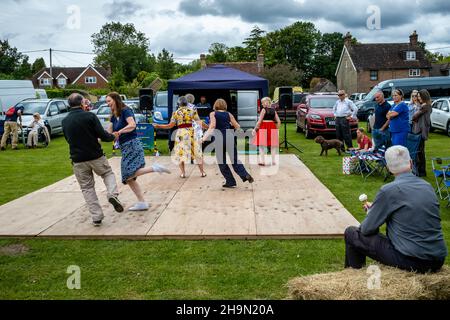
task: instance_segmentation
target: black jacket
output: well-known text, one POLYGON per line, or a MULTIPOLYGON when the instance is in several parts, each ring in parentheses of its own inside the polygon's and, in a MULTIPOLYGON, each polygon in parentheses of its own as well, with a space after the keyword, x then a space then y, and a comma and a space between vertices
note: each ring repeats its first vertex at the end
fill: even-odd
POLYGON ((96 115, 90 112, 84 111, 80 108, 72 108, 66 118, 62 122, 63 133, 70 147, 70 156, 73 162, 76 163, 84 162, 98 159, 104 155, 104 154, 98 139, 107 142, 114 142, 115 136, 105 131, 96 115))

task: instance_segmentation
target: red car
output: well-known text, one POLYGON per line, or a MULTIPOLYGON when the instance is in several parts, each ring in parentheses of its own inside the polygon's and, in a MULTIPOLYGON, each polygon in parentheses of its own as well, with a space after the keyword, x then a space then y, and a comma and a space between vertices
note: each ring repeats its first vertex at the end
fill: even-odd
MULTIPOLYGON (((316 95, 312 94, 305 97, 303 103, 298 106, 296 123, 297 127, 297 132, 304 132, 307 139, 311 139, 316 135, 324 135, 331 134, 335 136, 336 132, 335 120, 333 112, 333 108, 336 102, 340 98, 334 94, 323 95, 325 94, 316 95)), ((356 136, 356 131, 358 128, 358 120, 352 119, 350 123, 353 138, 356 136)))

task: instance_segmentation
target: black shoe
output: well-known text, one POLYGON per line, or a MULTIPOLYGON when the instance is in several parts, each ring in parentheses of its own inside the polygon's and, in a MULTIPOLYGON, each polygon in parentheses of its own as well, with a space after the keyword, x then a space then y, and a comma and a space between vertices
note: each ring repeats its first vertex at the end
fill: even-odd
POLYGON ((244 180, 243 178, 243 182, 247 182, 248 181, 251 185, 254 181, 254 180, 252 176, 251 175, 247 175, 245 178, 244 180))
POLYGON ((109 198, 109 200, 110 204, 112 204, 115 210, 115 211, 120 213, 124 211, 124 210, 123 206, 117 197, 113 197, 109 198))
POLYGON ((93 221, 93 225, 96 227, 100 227, 102 224, 102 220, 98 220, 100 221, 93 221))
POLYGON ((234 188, 237 186, 235 185, 231 185, 225 184, 221 187, 226 188, 234 188))
POLYGON ((5 151, 7 149, 5 147, 1 147, 1 151, 5 151))

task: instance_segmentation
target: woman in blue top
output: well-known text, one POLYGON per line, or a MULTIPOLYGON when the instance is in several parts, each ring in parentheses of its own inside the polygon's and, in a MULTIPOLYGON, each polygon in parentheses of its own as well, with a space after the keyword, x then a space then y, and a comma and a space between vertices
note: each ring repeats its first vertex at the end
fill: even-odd
POLYGON ((131 211, 144 211, 149 209, 149 205, 145 202, 142 191, 137 181, 137 177, 141 176, 145 174, 154 172, 165 173, 170 173, 170 171, 161 165, 155 164, 151 167, 146 168, 145 165, 144 151, 141 142, 137 139, 136 124, 134 114, 132 110, 124 104, 119 94, 114 91, 107 96, 106 101, 112 112, 111 123, 107 131, 116 135, 116 142, 118 139, 122 155, 121 166, 122 183, 129 186, 136 196, 139 202, 129 209, 131 211))
POLYGON ((388 112, 387 117, 389 121, 389 127, 391 134, 392 146, 401 145, 407 148, 407 140, 408 134, 410 130, 409 119, 409 109, 407 105, 403 100, 404 96, 402 90, 398 89, 393 91, 392 97, 393 95, 394 104, 390 111, 388 112))

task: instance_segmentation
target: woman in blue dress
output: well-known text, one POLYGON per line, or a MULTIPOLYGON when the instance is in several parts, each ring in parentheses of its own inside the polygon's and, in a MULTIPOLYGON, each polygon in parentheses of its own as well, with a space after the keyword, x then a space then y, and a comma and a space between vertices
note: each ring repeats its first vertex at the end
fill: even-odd
POLYGON ((133 211, 144 211, 149 209, 149 205, 145 202, 142 190, 137 181, 137 177, 153 172, 164 173, 170 173, 170 171, 161 165, 154 164, 150 167, 145 167, 145 162, 144 151, 141 142, 137 139, 136 124, 134 114, 132 110, 124 104, 119 94, 114 91, 107 96, 106 101, 112 111, 111 122, 107 132, 113 133, 119 143, 122 155, 121 166, 122 183, 129 186, 138 199, 137 203, 128 210, 133 211))
POLYGON ((407 147, 407 143, 408 133, 410 132, 409 117, 409 109, 406 103, 403 101, 404 97, 403 90, 397 89, 393 91, 392 97, 394 101, 394 105, 388 113, 387 118, 389 121, 389 129, 391 133, 392 146, 399 145, 407 147))

